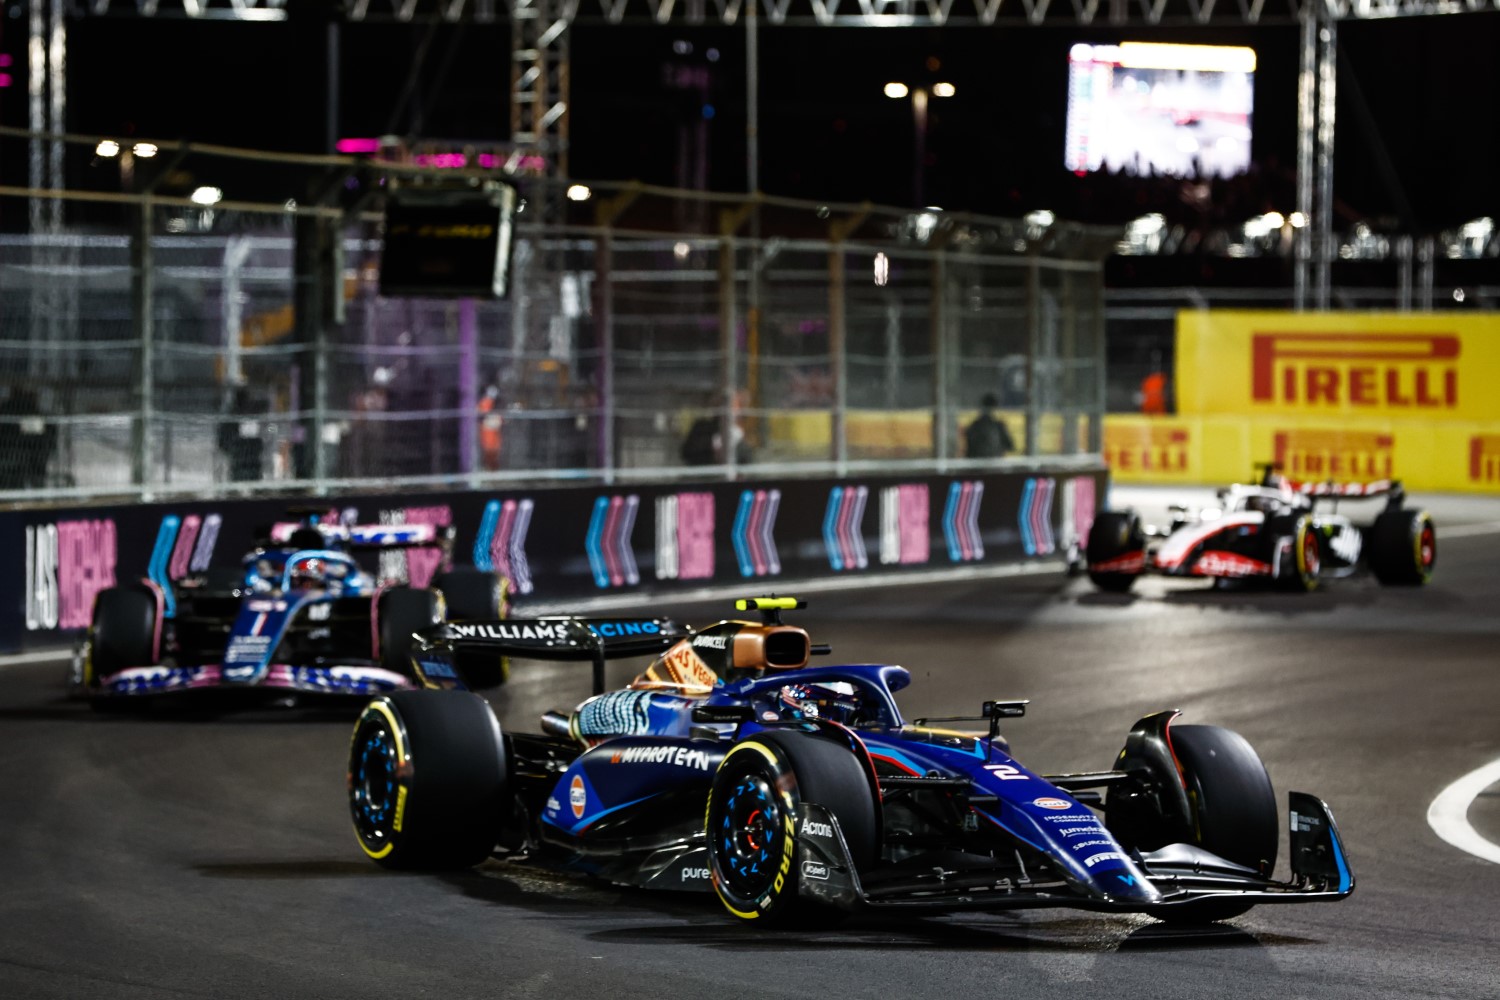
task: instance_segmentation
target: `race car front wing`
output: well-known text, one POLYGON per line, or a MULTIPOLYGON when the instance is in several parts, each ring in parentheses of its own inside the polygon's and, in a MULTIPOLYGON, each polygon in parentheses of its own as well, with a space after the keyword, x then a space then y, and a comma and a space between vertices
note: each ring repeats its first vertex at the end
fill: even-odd
POLYGON ((1118 912, 1136 912, 1187 905, 1213 899, 1229 899, 1254 904, 1324 902, 1345 898, 1354 891, 1354 876, 1330 809, 1318 797, 1293 791, 1289 795, 1291 879, 1279 882, 1190 845, 1173 845, 1131 858, 1160 896, 1148 906, 1136 899, 1121 898, 1046 871, 1029 873, 1008 868, 1002 873, 992 865, 962 866, 948 857, 938 866, 920 856, 907 865, 866 874, 863 878, 854 868, 836 816, 814 802, 803 807, 814 824, 825 824, 833 830, 830 836, 798 839, 799 895, 846 911, 862 907, 994 910, 1059 906, 1118 912))

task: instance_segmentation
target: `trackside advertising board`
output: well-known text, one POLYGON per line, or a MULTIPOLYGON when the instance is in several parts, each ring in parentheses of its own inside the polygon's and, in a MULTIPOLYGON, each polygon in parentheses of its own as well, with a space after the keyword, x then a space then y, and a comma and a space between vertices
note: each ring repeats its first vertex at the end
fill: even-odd
POLYGON ((1410 489, 1500 493, 1500 351, 1500 315, 1183 311, 1177 319, 1176 417, 1111 416, 1104 423, 1105 459, 1115 477, 1124 482, 1225 483, 1250 478, 1255 462, 1277 461, 1292 478, 1341 481, 1400 478, 1410 489))
MULTIPOLYGON (((327 499, 328 516, 349 524, 426 524, 455 529, 454 560, 507 576, 515 603, 556 603, 605 594, 668 594, 710 586, 741 586, 746 594, 794 590, 800 580, 1017 562, 1065 556, 1085 537, 1106 488, 1103 469, 690 483, 518 488, 401 495, 352 495, 327 499)), ((19 556, 0 578, 0 652, 59 643, 88 627, 95 594, 116 583, 148 578, 168 589, 175 580, 216 567, 236 566, 269 525, 285 518, 291 498, 23 510, 0 513, 0 535, 19 556)), ((356 558, 383 580, 425 586, 439 566, 440 553, 425 549, 355 552, 356 558)))
POLYGON ((1185 416, 1227 415, 1308 418, 1377 418, 1389 420, 1500 422, 1500 395, 1493 386, 1500 369, 1500 314, 1384 313, 1329 313, 1182 311, 1177 317, 1176 364, 1178 411, 1185 416))

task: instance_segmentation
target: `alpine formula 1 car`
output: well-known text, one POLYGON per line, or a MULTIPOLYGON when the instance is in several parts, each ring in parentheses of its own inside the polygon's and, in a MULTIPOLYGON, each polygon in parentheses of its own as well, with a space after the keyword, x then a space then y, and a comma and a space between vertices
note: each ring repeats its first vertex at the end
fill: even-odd
POLYGON ((1272 466, 1267 466, 1258 485, 1236 484, 1218 492, 1218 505, 1203 508, 1171 507, 1172 521, 1167 527, 1143 526, 1136 511, 1106 511, 1097 515, 1087 539, 1086 556, 1090 578, 1101 590, 1126 592, 1141 574, 1267 581, 1289 591, 1313 591, 1322 579, 1345 577, 1368 568, 1382 585, 1422 585, 1430 581, 1436 561, 1436 535, 1432 517, 1424 510, 1406 508, 1402 483, 1390 480, 1350 484, 1295 482, 1284 477, 1272 466), (1336 511, 1340 502, 1384 498, 1384 509, 1367 525, 1358 525, 1336 511))
POLYGON ((773 922, 849 910, 993 910, 1049 906, 1146 913, 1168 921, 1205 922, 1237 915, 1257 904, 1339 900, 1353 892, 1355 878, 1328 806, 1311 794, 1290 793, 1290 879, 1272 877, 1279 843, 1277 805, 1265 767, 1245 739, 1223 728, 1175 724, 1175 710, 1137 721, 1110 770, 1043 776, 1024 767, 998 732, 1000 720, 1024 715, 1026 701, 986 701, 975 719, 905 720, 892 696, 912 679, 903 666, 866 664, 808 666, 810 654, 828 652, 780 616, 801 602, 764 598, 738 602, 740 610, 760 610, 760 621, 730 620, 694 632, 665 619, 546 618, 437 626, 420 637, 412 657, 429 690, 399 692, 373 699, 355 724, 348 767, 348 797, 359 846, 377 863, 392 868, 462 868, 491 859, 563 866, 636 887, 714 893, 737 919, 773 922), (504 731, 486 700, 464 689, 466 667, 503 655, 595 662, 648 652, 656 658, 628 688, 595 695, 570 713, 548 712, 535 735, 504 731), (947 727, 977 722, 980 733, 947 727))
MULTIPOLYGON (((449 619, 497 620, 506 614, 504 585, 495 575, 450 565, 451 529, 422 525, 343 525, 308 514, 300 520, 274 524, 237 569, 217 569, 171 581, 158 574, 135 583, 107 588, 97 595, 89 629, 70 665, 69 690, 102 708, 134 697, 211 690, 255 691, 280 700, 299 694, 363 696, 416 687, 409 656, 414 632, 449 619), (427 588, 385 585, 359 564, 352 552, 409 549, 437 550, 441 567, 427 588)), ((475 677, 476 685, 491 686, 504 680, 504 662, 475 677)))

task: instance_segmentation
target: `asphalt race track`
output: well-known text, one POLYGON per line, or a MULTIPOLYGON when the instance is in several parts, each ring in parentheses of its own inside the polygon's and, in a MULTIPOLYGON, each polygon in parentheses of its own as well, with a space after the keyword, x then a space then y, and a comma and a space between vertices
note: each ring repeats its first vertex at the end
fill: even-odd
MULTIPOLYGON (((711 898, 656 895, 491 863, 476 872, 445 876, 387 874, 362 858, 348 824, 343 769, 351 715, 272 710, 186 717, 102 715, 63 700, 61 661, 0 665, 0 997, 670 997, 1062 997, 1471 998, 1500 996, 1500 867, 1443 843, 1425 820, 1430 801, 1451 782, 1500 756, 1500 502, 1466 501, 1439 507, 1439 579, 1427 590, 1386 590, 1360 579, 1302 597, 1147 580, 1129 597, 1095 594, 1086 581, 1047 576, 815 595, 803 621, 845 661, 899 661, 914 670, 914 685, 901 695, 907 716, 958 713, 994 696, 1031 697, 1031 714, 1006 729, 1018 757, 1041 772, 1107 768, 1135 718, 1166 706, 1242 732, 1266 759, 1275 787, 1319 793, 1338 816, 1359 879, 1356 894, 1342 904, 1266 907, 1204 932, 1171 931, 1147 919, 1058 910, 918 919, 858 918, 815 932, 770 932, 730 921, 711 898)), ((569 707, 588 693, 588 667, 530 665, 492 698, 506 726, 533 729, 542 709, 569 707)), ((1479 834, 1500 844, 1500 785, 1476 800, 1468 815, 1479 834)), ((693 624, 721 615, 721 605, 666 608, 693 624)))

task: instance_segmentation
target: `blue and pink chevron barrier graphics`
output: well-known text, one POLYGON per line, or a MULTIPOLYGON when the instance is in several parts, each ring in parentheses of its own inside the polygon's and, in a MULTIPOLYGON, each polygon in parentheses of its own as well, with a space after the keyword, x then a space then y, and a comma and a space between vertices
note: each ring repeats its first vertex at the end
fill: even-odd
POLYGON ((530 594, 534 586, 525 547, 526 539, 534 508, 534 501, 529 498, 503 500, 493 499, 487 502, 482 515, 473 550, 473 561, 476 567, 487 572, 496 572, 510 580, 512 594, 530 594))
POLYGON ((1028 556, 1049 555, 1057 549, 1052 523, 1052 505, 1056 487, 1056 480, 1050 477, 1033 477, 1026 480, 1018 513, 1018 520, 1021 532, 1023 547, 1028 556))
POLYGON ((740 575, 747 578, 780 575, 781 563, 774 536, 774 529, 782 491, 774 489, 746 490, 741 493, 732 531, 732 539, 740 575))
POLYGON ((830 565, 836 571, 865 569, 868 563, 867 554, 862 535, 862 522, 868 495, 868 486, 834 486, 830 491, 823 524, 823 537, 830 565))
POLYGON ((969 562, 983 559, 985 552, 978 521, 984 490, 984 482, 976 480, 955 480, 950 483, 943 519, 943 530, 950 560, 954 562, 969 562))
POLYGON ((639 505, 639 495, 600 496, 595 501, 586 538, 586 549, 595 585, 600 588, 633 586, 639 583, 639 574, 631 542, 631 538, 639 505))

